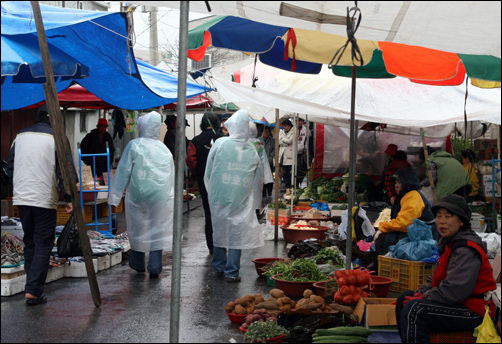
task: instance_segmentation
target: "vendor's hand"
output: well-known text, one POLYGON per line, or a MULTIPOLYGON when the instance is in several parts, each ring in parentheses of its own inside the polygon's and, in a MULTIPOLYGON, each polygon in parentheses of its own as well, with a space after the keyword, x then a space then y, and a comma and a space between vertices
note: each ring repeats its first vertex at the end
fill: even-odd
POLYGON ((65 209, 67 213, 73 213, 73 206, 71 202, 67 203, 66 204, 65 209))
POLYGON ((390 199, 391 205, 395 205, 394 204, 396 197, 394 196, 393 195, 390 199))
POLYGON ((404 302, 403 301, 403 306, 410 301, 416 299, 422 299, 423 295, 424 294, 418 293, 416 293, 413 297, 409 296, 406 296, 404 302))

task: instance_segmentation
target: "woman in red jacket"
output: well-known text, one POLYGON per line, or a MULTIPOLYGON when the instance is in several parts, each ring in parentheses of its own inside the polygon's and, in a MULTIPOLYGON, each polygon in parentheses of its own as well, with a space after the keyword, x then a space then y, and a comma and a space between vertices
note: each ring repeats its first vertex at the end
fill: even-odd
MULTIPOLYGON (((484 294, 496 290, 496 283, 493 277, 493 271, 486 253, 486 244, 470 227, 471 210, 463 197, 453 194, 444 197, 431 208, 436 217, 436 225, 441 237, 438 243, 440 254, 439 260, 432 276, 428 277, 428 283, 420 287, 418 291, 404 291, 399 297, 396 304, 396 317, 401 338, 403 342, 414 343, 424 343, 429 342, 430 332, 443 332, 470 331, 481 324, 485 311, 485 305, 484 294)), ((495 317, 495 304, 489 299, 490 315, 495 317)))

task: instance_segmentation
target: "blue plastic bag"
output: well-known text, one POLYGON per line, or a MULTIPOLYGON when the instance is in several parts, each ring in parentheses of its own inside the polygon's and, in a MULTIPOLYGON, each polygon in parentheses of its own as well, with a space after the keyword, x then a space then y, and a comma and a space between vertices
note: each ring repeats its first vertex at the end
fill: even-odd
POLYGON ((329 207, 327 203, 319 202, 315 203, 313 203, 311 204, 311 208, 314 208, 319 210, 320 211, 330 211, 329 207))
POLYGON ((414 219, 412 224, 408 228, 408 237, 401 240, 395 245, 388 247, 392 252, 393 259, 394 258, 412 261, 420 261, 428 258, 432 256, 436 243, 432 236, 431 226, 428 225, 424 222, 418 219, 414 219))

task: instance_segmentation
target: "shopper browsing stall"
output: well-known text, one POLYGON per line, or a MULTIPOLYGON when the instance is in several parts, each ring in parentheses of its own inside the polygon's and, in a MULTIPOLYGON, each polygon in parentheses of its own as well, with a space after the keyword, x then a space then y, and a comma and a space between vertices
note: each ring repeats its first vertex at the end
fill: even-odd
POLYGON ((280 148, 279 153, 279 163, 282 169, 282 177, 284 181, 285 187, 287 189, 291 188, 291 176, 292 166, 294 162, 293 156, 294 154, 293 150, 294 138, 295 131, 292 130, 293 126, 292 122, 288 119, 282 122, 284 129, 280 131, 279 136, 279 144, 280 148))
POLYGON ((485 304, 489 305, 491 318, 495 316, 495 306, 492 300, 486 302, 483 298, 485 294, 495 290, 496 284, 493 278, 493 271, 486 253, 487 249, 486 245, 472 229, 470 224, 471 210, 463 197, 453 194, 444 197, 431 208, 436 217, 436 225, 441 237, 437 245, 440 252, 440 258, 432 276, 428 278, 426 285, 422 286, 416 291, 407 290, 398 297, 396 308, 396 317, 400 336, 403 342, 412 343, 429 342, 430 332, 440 332, 471 331, 482 323, 485 312, 485 304))

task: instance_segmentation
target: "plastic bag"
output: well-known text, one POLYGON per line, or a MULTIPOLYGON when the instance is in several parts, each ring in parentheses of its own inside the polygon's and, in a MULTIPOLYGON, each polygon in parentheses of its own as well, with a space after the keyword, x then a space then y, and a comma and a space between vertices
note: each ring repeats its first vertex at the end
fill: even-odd
POLYGON ((490 318, 490 314, 488 305, 485 305, 486 312, 483 321, 479 326, 474 329, 474 333, 473 335, 477 337, 476 343, 501 343, 501 338, 498 334, 492 319, 490 318))
POLYGON ((72 214, 65 225, 59 236, 57 240, 57 245, 58 257, 65 258, 83 255, 80 242, 79 235, 75 220, 73 214, 72 214))
MULTIPOLYGON (((374 228, 366 214, 366 212, 363 208, 359 207, 353 207, 353 219, 356 219, 352 223, 352 240, 357 242, 357 241, 366 239, 367 237, 372 236, 375 232, 374 228)), ((341 219, 341 223, 338 229, 339 235, 342 240, 346 240, 347 219, 347 215, 348 211, 346 210, 342 212, 341 219)))
POLYGON ((420 261, 432 256, 436 242, 432 236, 431 227, 424 222, 418 219, 414 219, 412 224, 408 228, 408 237, 402 239, 395 245, 389 247, 394 258, 412 261, 420 261))

